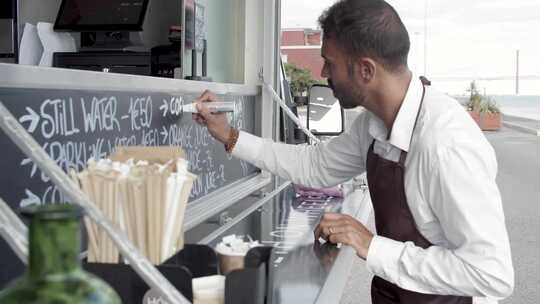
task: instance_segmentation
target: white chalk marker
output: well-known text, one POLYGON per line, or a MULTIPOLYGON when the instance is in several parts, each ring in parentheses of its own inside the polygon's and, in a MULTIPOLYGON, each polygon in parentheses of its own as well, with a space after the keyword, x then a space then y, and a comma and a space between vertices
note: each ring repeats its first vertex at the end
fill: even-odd
MULTIPOLYGON (((234 112, 235 110, 235 103, 233 102, 208 102, 203 104, 208 108, 211 113, 215 113, 234 112)), ((185 112, 194 113, 198 113, 197 106, 196 108, 196 103, 190 103, 192 104, 183 105, 182 107, 182 111, 185 112)))

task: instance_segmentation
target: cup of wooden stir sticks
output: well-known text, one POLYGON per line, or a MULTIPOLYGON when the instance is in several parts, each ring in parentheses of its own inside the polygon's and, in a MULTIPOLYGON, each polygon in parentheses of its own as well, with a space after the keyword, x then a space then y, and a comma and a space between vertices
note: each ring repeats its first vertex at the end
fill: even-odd
MULTIPOLYGON (((71 176, 97 207, 120 229, 124 231, 132 242, 156 265, 161 263, 183 248, 184 243, 183 230, 183 223, 185 211, 193 183, 197 177, 188 171, 188 164, 181 149, 168 147, 121 147, 109 159, 90 160, 86 169, 79 173, 71 172, 71 176)), ((116 263, 120 261, 119 252, 106 234, 94 223, 85 218, 85 224, 88 235, 88 262, 116 263)))

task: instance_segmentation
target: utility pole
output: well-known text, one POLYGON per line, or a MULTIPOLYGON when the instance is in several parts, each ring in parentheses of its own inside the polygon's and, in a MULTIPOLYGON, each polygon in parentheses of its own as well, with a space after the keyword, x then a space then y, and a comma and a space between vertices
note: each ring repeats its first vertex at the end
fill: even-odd
POLYGON ((521 51, 517 50, 516 53, 516 95, 519 95, 519 52, 521 51))

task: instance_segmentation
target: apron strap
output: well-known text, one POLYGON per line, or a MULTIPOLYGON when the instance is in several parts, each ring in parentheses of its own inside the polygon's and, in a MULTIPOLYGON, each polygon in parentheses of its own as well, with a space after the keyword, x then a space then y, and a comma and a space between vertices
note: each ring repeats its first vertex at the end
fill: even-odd
MULTIPOLYGON (((415 122, 413 128, 413 133, 416 128, 416 126, 418 122, 420 112, 422 108, 425 96, 426 90, 426 86, 431 86, 431 81, 430 81, 424 76, 420 76, 420 82, 421 80, 423 86, 423 90, 420 104, 416 115, 415 122)), ((405 167, 405 162, 407 154, 407 152, 403 151, 402 150, 400 156, 399 160, 399 164, 404 167, 405 167)), ((409 147, 412 142, 413 136, 411 133, 411 137, 409 145, 409 147)))
POLYGON ((429 80, 424 76, 420 76, 420 79, 423 85, 426 86, 431 86, 431 81, 429 80))

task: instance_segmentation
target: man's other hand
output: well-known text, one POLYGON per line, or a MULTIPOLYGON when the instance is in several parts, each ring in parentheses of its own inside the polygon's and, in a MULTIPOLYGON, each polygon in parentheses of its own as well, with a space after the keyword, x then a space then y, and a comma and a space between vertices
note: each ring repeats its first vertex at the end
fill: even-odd
POLYGON ((373 235, 364 225, 355 219, 348 215, 336 213, 325 213, 314 232, 315 236, 315 240, 322 238, 332 243, 341 243, 353 247, 361 258, 366 259, 368 251, 373 235))

